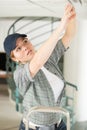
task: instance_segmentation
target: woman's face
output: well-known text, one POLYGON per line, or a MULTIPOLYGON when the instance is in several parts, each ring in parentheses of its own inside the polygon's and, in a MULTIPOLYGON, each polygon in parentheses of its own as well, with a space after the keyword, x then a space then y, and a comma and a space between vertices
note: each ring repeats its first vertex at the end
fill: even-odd
POLYGON ((33 57, 35 53, 35 50, 33 46, 30 41, 26 38, 21 38, 21 37, 17 39, 16 44, 16 48, 12 51, 14 56, 14 60, 18 62, 24 63, 28 61, 32 61, 31 60, 33 57))

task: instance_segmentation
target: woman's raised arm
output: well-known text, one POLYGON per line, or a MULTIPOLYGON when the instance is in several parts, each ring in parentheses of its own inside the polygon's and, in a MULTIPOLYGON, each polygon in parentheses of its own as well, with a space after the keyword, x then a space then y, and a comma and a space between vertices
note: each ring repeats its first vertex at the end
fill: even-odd
POLYGON ((60 26, 55 29, 46 42, 42 44, 42 45, 38 50, 31 61, 30 62, 29 66, 29 70, 31 74, 31 75, 33 78, 38 71, 46 62, 50 56, 56 45, 60 37, 60 34, 65 30, 66 32, 62 40, 65 46, 68 46, 66 45, 67 41, 69 43, 68 41, 70 41, 70 36, 68 40, 68 38, 69 34, 71 37, 71 34, 72 30, 70 33, 72 20, 74 19, 74 18, 76 14, 75 15, 75 10, 74 10, 72 5, 70 4, 68 4, 65 10, 64 14, 60 23, 60 26))

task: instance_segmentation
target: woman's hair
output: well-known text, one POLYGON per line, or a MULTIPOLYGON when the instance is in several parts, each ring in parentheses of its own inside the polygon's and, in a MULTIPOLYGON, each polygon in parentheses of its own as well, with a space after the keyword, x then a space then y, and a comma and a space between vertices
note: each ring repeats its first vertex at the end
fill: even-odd
POLYGON ((13 51, 11 51, 10 57, 14 62, 15 60, 14 61, 15 57, 13 51))

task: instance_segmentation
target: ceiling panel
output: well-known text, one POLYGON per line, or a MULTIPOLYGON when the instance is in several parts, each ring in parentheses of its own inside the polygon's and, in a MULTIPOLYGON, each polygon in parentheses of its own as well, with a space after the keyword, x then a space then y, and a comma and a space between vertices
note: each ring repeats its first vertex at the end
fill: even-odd
POLYGON ((84 8, 87 8, 87 0, 0 0, 0 17, 14 17, 29 16, 48 16, 61 17, 63 13, 64 9, 65 6, 68 1, 72 3, 77 9, 78 12, 79 12, 78 10, 80 10, 84 8))

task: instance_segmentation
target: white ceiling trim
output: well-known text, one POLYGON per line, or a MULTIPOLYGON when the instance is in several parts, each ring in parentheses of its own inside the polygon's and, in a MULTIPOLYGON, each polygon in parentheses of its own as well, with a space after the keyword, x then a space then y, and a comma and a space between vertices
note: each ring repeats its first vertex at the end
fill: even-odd
POLYGON ((35 4, 30 2, 27 0, 0 0, 0 17, 14 17, 29 16, 48 16, 61 17, 62 13, 62 12, 64 9, 65 1, 68 1, 66 0, 55 0, 55 3, 54 0, 50 0, 50 3, 49 0, 43 0, 45 1, 40 0, 34 1, 36 0, 32 0, 37 3, 41 2, 40 3, 40 5, 43 5, 44 7, 44 8, 40 6, 36 5, 35 4))
MULTIPOLYGON (((0 0, 0 15, 1 19, 3 17, 17 17, 28 16, 26 17, 33 16, 44 16, 61 17, 63 14, 65 5, 66 5, 68 1, 71 1, 75 7, 78 14, 78 15, 82 12, 83 12, 84 8, 86 11, 85 10, 84 13, 85 12, 86 15, 87 13, 87 11, 86 13, 87 9, 87 4, 81 5, 80 2, 74 2, 76 1, 80 1, 78 0, 0 0), (33 1, 31 2, 30 2, 28 1, 33 1), (35 3, 31 3, 33 2, 34 2, 35 3), (38 4, 35 4, 36 3, 38 4)), ((82 2, 84 1, 85 4, 87 0, 83 0, 82 1, 82 2)))

